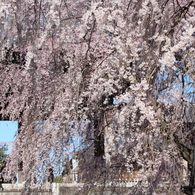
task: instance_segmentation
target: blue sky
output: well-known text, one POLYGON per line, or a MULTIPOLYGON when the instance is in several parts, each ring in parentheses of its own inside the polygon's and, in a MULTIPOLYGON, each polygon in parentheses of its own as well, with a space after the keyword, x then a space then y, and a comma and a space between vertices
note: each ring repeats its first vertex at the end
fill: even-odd
MULTIPOLYGON (((16 121, 0 121, 0 142, 10 142, 14 141, 15 137, 15 134, 18 128, 18 122, 16 121)), ((8 153, 10 153, 11 149, 11 144, 9 147, 8 153)))

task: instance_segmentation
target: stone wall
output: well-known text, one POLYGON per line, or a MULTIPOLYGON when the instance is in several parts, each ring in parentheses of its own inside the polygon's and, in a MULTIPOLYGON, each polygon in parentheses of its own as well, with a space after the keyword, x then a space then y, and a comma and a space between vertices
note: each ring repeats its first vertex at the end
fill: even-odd
MULTIPOLYGON (((49 184, 49 183, 41 186, 37 185, 34 185, 30 190, 29 195, 35 195, 33 194, 40 195, 80 195, 78 194, 85 195, 95 195, 100 194, 101 188, 102 190, 102 185, 100 184, 95 184, 92 186, 85 186, 85 188, 83 183, 55 183, 49 184)), ((113 187, 113 183, 107 183, 105 187, 103 188, 104 190, 104 195, 115 194, 114 191, 118 190, 122 189, 126 189, 126 193, 124 193, 124 195, 128 194, 131 187, 137 184, 137 182, 132 182, 130 183, 116 183, 115 189, 112 192, 113 187), (126 188, 123 187, 127 186, 126 187, 126 188)), ((24 187, 24 184, 2 184, 4 191, 0 191, 0 195, 21 195, 21 192, 24 187)))

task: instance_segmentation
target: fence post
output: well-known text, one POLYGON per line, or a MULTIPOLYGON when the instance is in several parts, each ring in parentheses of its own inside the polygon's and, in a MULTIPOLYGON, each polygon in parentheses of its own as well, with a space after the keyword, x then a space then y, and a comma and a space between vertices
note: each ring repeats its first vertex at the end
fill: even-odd
POLYGON ((59 195, 59 183, 52 183, 52 195, 59 195))

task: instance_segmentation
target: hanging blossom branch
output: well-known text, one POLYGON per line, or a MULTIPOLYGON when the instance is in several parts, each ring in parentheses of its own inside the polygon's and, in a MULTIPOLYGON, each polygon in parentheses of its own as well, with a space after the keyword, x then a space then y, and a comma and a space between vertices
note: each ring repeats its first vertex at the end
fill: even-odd
MULTIPOLYGON (((32 184, 35 176, 42 183, 46 174, 47 166, 54 166, 56 175, 61 173, 59 166, 61 162, 71 156, 72 150, 78 148, 84 153, 90 148, 90 153, 92 157, 88 166, 82 165, 86 178, 93 178, 89 181, 106 184, 107 179, 122 175, 124 171, 130 173, 138 171, 140 184, 132 189, 132 194, 181 194, 180 187, 186 184, 188 178, 183 175, 183 159, 182 146, 191 149, 193 130, 189 128, 189 124, 183 117, 183 110, 193 105, 193 86, 189 91, 188 87, 183 85, 183 78, 189 78, 194 85, 194 37, 192 36, 195 31, 194 6, 194 1, 165 1, 151 0, 147 1, 125 0, 99 1, 95 2, 80 0, 74 2, 70 1, 14 1, 1 2, 1 54, 0 67, 1 71, 0 108, 0 119, 18 120, 20 125, 17 138, 14 144, 15 151, 10 157, 9 171, 18 169, 18 162, 23 163, 23 170, 27 184, 32 184), (82 135, 82 146, 79 147, 72 141, 75 135, 82 135), (84 131, 78 124, 82 121, 87 121, 88 125, 84 131), (179 141, 174 140, 177 136, 179 141)), ((193 118, 193 112, 189 112, 185 118, 193 118)))

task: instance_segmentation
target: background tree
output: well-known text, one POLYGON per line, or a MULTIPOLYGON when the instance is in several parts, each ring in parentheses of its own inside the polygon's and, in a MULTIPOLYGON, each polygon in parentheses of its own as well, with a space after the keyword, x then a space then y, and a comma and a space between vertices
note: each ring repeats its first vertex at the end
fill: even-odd
POLYGON ((23 163, 23 168, 26 182, 30 184, 34 177, 40 178, 45 174, 47 165, 61 162, 62 156, 69 155, 70 138, 75 131, 80 132, 87 142, 92 138, 88 135, 93 135, 94 145, 94 161, 90 163, 90 169, 93 170, 92 181, 98 180, 104 183, 117 166, 125 168, 128 173, 139 168, 140 178, 140 184, 133 189, 133 194, 156 194, 160 193, 181 194, 181 187, 189 180, 183 176, 183 155, 181 151, 181 145, 192 151, 194 132, 193 126, 194 82, 194 5, 194 1, 184 0, 139 0, 128 0, 88 1, 84 0, 70 1, 55 0, 17 1, 10 0, 1 3, 1 38, 0 36, 2 54, 0 67, 1 71, 1 95, 0 115, 2 119, 18 120, 20 124, 19 133, 14 146, 16 150, 11 157, 12 168, 17 167, 18 157, 23 163), (87 121, 89 127, 84 131, 71 125, 69 121, 87 121), (42 126, 41 130, 37 128, 41 121, 46 121, 42 126), (96 169, 99 175, 94 174, 96 169), (101 164, 97 170, 97 164, 101 164), (112 104, 117 101, 121 103, 112 104))
POLYGON ((2 144, 1 146, 0 144, 0 173, 3 167, 4 169, 3 165, 4 167, 3 163, 6 159, 8 155, 7 153, 8 149, 8 146, 6 144, 2 144))

